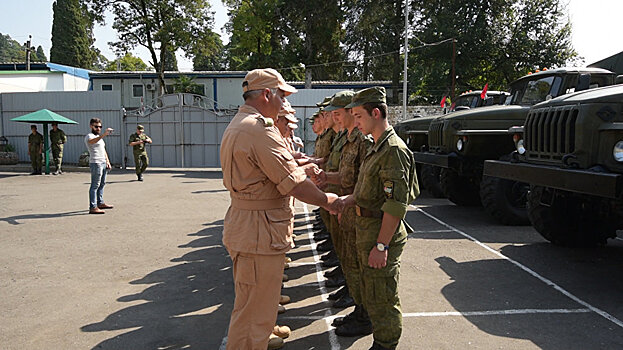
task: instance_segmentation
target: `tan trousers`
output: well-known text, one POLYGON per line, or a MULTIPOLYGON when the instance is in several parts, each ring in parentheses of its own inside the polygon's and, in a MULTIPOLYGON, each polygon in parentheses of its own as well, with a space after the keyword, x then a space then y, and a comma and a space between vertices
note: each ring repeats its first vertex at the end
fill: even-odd
POLYGON ((285 254, 269 255, 259 255, 229 251, 233 264, 233 272, 235 287, 235 300, 228 331, 227 350, 267 350, 269 337, 276 323, 278 303, 279 303, 284 265, 285 254))

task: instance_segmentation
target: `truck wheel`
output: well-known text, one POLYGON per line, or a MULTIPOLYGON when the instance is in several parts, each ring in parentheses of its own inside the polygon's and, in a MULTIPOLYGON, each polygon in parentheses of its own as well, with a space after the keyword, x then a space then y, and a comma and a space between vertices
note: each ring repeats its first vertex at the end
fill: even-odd
POLYGON ((539 186, 532 186, 528 195, 527 207, 529 219, 536 230, 546 239, 554 244, 564 246, 592 246, 606 244, 607 239, 615 237, 618 224, 618 220, 599 215, 599 206, 581 198, 570 196, 555 196, 549 189, 539 186))
POLYGON ((445 196, 454 203, 460 206, 477 206, 481 205, 479 193, 479 186, 477 178, 461 176, 454 170, 442 168, 440 172, 440 186, 445 196))
POLYGON ((440 174, 441 168, 432 165, 424 164, 421 169, 421 183, 424 189, 428 191, 434 198, 445 198, 444 193, 441 188, 440 183, 440 174))
POLYGON ((526 208, 527 195, 529 188, 528 184, 510 180, 487 176, 483 176, 480 187, 480 197, 486 212, 499 222, 505 225, 526 225, 530 224, 526 208))

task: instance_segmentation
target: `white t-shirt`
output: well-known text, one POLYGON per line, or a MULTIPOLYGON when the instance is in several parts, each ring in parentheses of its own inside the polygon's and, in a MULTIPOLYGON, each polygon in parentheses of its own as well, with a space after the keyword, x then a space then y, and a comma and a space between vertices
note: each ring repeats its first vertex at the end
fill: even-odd
POLYGON ((101 139, 97 142, 91 145, 88 141, 96 138, 99 136, 92 133, 88 133, 85 137, 84 141, 87 147, 89 154, 89 163, 105 164, 106 162, 105 143, 103 139, 101 139))

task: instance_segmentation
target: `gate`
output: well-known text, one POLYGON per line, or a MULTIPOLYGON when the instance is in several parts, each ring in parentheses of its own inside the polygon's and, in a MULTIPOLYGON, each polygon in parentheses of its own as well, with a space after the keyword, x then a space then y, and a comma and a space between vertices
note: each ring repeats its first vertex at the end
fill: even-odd
MULTIPOLYGON (((154 141, 147 148, 151 166, 160 167, 179 167, 183 168, 198 167, 220 167, 220 145, 224 131, 235 114, 236 110, 214 110, 215 102, 203 96, 188 94, 171 94, 162 96, 156 100, 153 107, 142 108, 134 112, 127 112, 124 119, 124 135, 129 135, 136 131, 136 127, 139 123, 145 127, 144 132, 154 141)), ((126 142, 124 157, 126 166, 133 167, 133 161, 132 147, 126 142)))

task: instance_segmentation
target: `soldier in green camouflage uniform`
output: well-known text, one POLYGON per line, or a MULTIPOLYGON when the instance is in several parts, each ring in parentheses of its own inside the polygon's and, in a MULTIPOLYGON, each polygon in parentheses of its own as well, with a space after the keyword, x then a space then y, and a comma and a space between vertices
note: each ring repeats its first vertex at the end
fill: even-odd
POLYGON ((67 137, 64 132, 64 131, 58 128, 58 123, 52 123, 52 129, 49 133, 51 145, 52 154, 52 158, 54 163, 56 167, 55 175, 62 174, 61 166, 62 164, 63 151, 64 145, 67 141, 67 137))
POLYGON ((136 174, 139 181, 143 181, 142 173, 145 171, 148 166, 149 162, 148 156, 145 147, 145 143, 152 143, 152 140, 143 132, 145 128, 141 125, 137 125, 137 132, 132 134, 129 139, 129 145, 133 146, 133 152, 135 164, 136 174))
MULTIPOLYGON (((323 170, 328 173, 339 171, 340 162, 342 150, 348 139, 348 130, 343 129, 343 125, 338 125, 341 130, 336 136, 333 142, 328 160, 324 169, 323 170)), ((340 236, 339 224, 336 215, 331 215, 329 221, 328 229, 339 260, 341 261, 342 244, 343 240, 340 236)), ((330 104, 325 108, 325 112, 332 112, 343 108, 350 103, 351 99, 354 94, 352 91, 342 91, 335 94, 332 99, 330 104)), ((337 184, 332 184, 328 183, 324 192, 341 193, 341 187, 337 184)))
POLYGON ((28 138, 28 150, 31 161, 31 165, 33 169, 32 175, 38 175, 42 174, 42 153, 44 140, 43 139, 43 135, 37 132, 37 128, 36 125, 31 125, 31 133, 28 138))
POLYGON ((373 135, 375 142, 366 155, 361 167, 353 195, 343 198, 343 202, 346 207, 356 204, 356 247, 360 266, 362 299, 373 325, 374 344, 371 349, 395 349, 401 336, 402 326, 402 319, 398 289, 400 259, 410 229, 404 220, 409 204, 419 195, 419 190, 412 153, 387 122, 387 109, 384 87, 373 87, 358 92, 347 107, 351 108, 358 128, 364 133, 373 135))
MULTIPOLYGON (((331 152, 331 147, 336 136, 335 126, 333 121, 331 115, 323 110, 330 102, 332 97, 326 97, 323 102, 319 104, 320 110, 319 118, 321 118, 325 131, 320 135, 314 151, 314 157, 325 160, 319 167, 325 170, 326 166, 326 161, 331 152)), ((320 208, 320 217, 328 231, 330 224, 330 215, 324 208, 320 208)))

